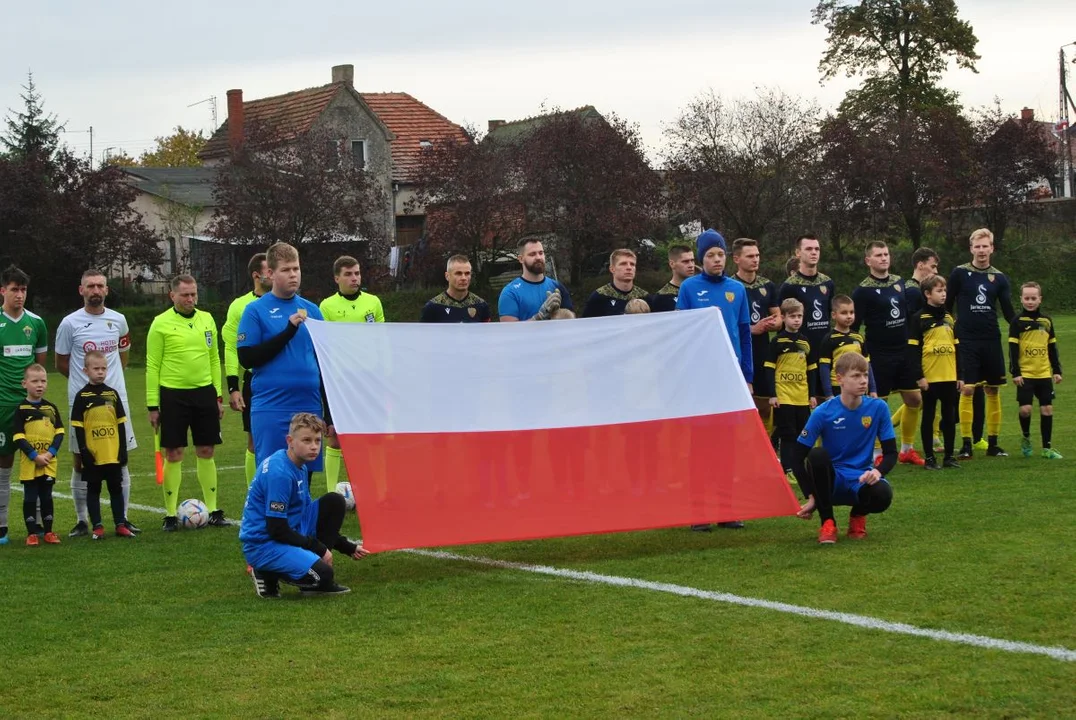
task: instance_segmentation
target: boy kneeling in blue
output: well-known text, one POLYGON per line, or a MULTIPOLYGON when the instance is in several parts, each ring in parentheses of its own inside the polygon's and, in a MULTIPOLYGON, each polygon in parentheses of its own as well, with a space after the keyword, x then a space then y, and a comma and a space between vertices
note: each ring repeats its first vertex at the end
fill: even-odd
POLYGON ((343 594, 350 590, 334 581, 332 549, 358 560, 369 554, 361 546, 340 535, 346 508, 344 497, 336 493, 329 493, 316 500, 311 499, 306 464, 319 458, 325 426, 321 419, 310 413, 297 413, 291 420, 287 438, 287 448, 276 452, 263 461, 248 491, 239 536, 259 598, 279 598, 279 581, 297 586, 303 594, 343 594))
POLYGON ((797 515, 808 520, 816 509, 822 521, 818 542, 830 545, 838 541, 833 509, 833 505, 851 505, 847 537, 860 540, 866 537, 866 515, 884 512, 892 503, 892 488, 883 476, 896 466, 898 455, 895 435, 887 402, 866 396, 868 385, 868 362, 861 354, 849 351, 840 356, 834 367, 841 392, 818 407, 811 415, 795 446, 792 458, 792 470, 807 501, 797 515), (877 466, 872 462, 875 439, 880 442, 883 455, 877 466), (813 447, 820 437, 821 447, 813 447))

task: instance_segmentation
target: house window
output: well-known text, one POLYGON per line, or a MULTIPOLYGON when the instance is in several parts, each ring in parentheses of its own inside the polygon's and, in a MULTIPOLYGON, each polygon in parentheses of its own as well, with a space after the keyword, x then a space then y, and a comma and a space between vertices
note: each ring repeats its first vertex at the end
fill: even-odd
POLYGON ((351 151, 353 166, 360 169, 366 169, 366 140, 357 140, 351 142, 351 151))

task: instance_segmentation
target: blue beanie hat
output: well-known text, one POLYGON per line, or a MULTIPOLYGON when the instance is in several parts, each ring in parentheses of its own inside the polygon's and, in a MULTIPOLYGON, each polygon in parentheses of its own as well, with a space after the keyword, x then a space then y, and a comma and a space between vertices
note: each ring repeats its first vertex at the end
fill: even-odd
POLYGON ((713 229, 707 229, 697 237, 697 248, 698 262, 701 263, 708 250, 714 247, 720 247, 723 251, 727 252, 726 242, 722 235, 713 229))

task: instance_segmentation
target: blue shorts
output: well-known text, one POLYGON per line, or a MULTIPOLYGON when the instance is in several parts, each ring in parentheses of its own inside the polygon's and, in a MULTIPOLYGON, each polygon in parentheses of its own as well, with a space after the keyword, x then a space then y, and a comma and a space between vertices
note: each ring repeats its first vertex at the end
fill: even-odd
MULTIPOLYGON (((835 477, 832 495, 832 505, 854 506, 859 504, 858 497, 859 490, 865 486, 858 481, 863 472, 851 473, 835 469, 835 477)), ((888 484, 887 479, 883 478, 880 482, 888 484)))
MULTIPOLYGON (((265 542, 247 542, 243 544, 243 552, 248 564, 257 570, 278 573, 295 580, 302 578, 321 557, 308 550, 270 540, 265 542)), ((318 514, 318 502, 314 501, 304 512, 299 529, 300 534, 311 536, 315 534, 318 514)))
MULTIPOLYGON (((287 447, 286 439, 291 420, 297 411, 259 411, 251 412, 251 433, 254 444, 254 451, 257 465, 275 452, 287 447)), ((306 468, 311 471, 323 471, 323 452, 317 459, 306 464, 306 468)))

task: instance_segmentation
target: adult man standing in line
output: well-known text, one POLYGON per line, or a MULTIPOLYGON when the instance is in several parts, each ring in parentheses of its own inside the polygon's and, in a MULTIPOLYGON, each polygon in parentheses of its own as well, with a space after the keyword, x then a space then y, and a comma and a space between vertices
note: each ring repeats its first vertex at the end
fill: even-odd
MULTIPOLYGON (((128 363, 130 340, 128 323, 123 315, 105 306, 108 290, 107 279, 101 271, 89 269, 83 273, 78 292, 84 301, 84 307, 67 315, 57 327, 55 342, 56 369, 68 379, 68 398, 69 412, 74 405, 77 394, 89 381, 85 371, 85 354, 94 349, 105 356, 107 372, 104 383, 117 392, 125 409, 130 407, 126 391, 124 371, 128 363)), ((89 534, 87 500, 87 486, 82 477, 82 461, 75 433, 70 433, 69 446, 73 454, 73 464, 71 480, 72 493, 78 521, 69 534, 70 538, 89 534)), ((130 473, 127 465, 122 466, 122 485, 125 508, 130 506, 130 473)), ((126 431, 126 448, 128 452, 137 447, 132 422, 123 423, 126 431)), ((134 534, 140 531, 127 520, 126 527, 134 534)))
POLYGON ((567 288, 558 281, 545 276, 545 251, 541 241, 533 239, 522 239, 518 245, 518 258, 522 267, 522 273, 520 277, 510 282, 502 289, 498 304, 499 322, 508 322, 549 319, 559 308, 574 310, 570 294, 567 288))
MULTIPOLYGON (((780 287, 778 291, 779 305, 784 299, 793 298, 804 304, 804 321, 800 331, 809 341, 812 354, 808 361, 817 363, 819 351, 830 330, 831 302, 836 293, 835 285, 832 279, 818 270, 820 255, 820 242, 816 236, 807 233, 797 239, 795 256, 798 260, 798 268, 780 287)), ((819 404, 828 398, 819 398, 819 404)))
POLYGON ((47 361, 48 335, 45 324, 41 317, 24 308, 30 276, 12 264, 0 274, 0 293, 3 299, 0 321, 0 545, 8 544, 8 509, 10 494, 10 479, 16 448, 13 437, 16 410, 27 395, 22 383, 26 367, 35 363, 43 364, 47 361))
POLYGON ((646 291, 634 284, 637 262, 637 255, 629 249, 617 249, 610 254, 609 270, 613 277, 611 282, 596 289, 587 300, 583 310, 583 317, 597 317, 623 315, 628 302, 634 299, 644 299, 647 295, 646 291))
POLYGON ((668 254, 668 263, 672 273, 671 279, 664 286, 648 299, 652 312, 661 312, 674 311, 680 288, 684 281, 695 275, 696 269, 694 251, 689 245, 676 244, 669 247, 668 254))
POLYGON ((420 323, 464 323, 487 322, 491 321, 491 311, 485 300, 469 291, 472 278, 472 267, 467 255, 454 255, 447 260, 445 276, 449 286, 446 290, 428 301, 421 310, 420 323))
POLYGON ((884 399, 894 391, 900 392, 904 405, 900 452, 898 458, 900 462, 922 466, 925 462, 913 447, 918 427, 922 397, 915 377, 917 364, 909 356, 909 315, 903 280, 900 276, 889 273, 890 257, 888 246, 883 241, 873 241, 865 249, 865 263, 869 269, 869 274, 852 293, 855 310, 852 330, 857 333, 861 325, 865 327, 864 352, 870 359, 878 397, 884 399))
MULTIPOLYGON (((380 298, 370 293, 361 291, 361 268, 358 260, 350 256, 340 256, 334 263, 333 270, 338 292, 322 301, 319 307, 326 321, 342 322, 385 323, 385 318, 380 298)), ((325 480, 328 492, 334 492, 339 481, 342 458, 341 446, 333 428, 329 424, 324 459, 325 480)))
POLYGON ((238 297, 230 304, 227 312, 226 321, 221 330, 221 340, 224 345, 225 375, 231 409, 242 413, 243 428, 248 440, 244 464, 245 477, 249 488, 256 470, 253 440, 250 426, 251 382, 251 372, 240 365, 238 360, 237 347, 238 326, 244 309, 249 304, 271 290, 272 285, 269 276, 265 253, 255 253, 248 263, 248 277, 252 280, 253 290, 238 297))
POLYGON ((760 263, 760 252, 756 241, 747 237, 734 240, 732 256, 737 269, 733 277, 745 286, 750 312, 753 363, 754 367, 753 381, 754 401, 769 434, 773 432, 772 415, 769 398, 773 396, 774 388, 767 387, 764 366, 769 350, 770 332, 780 329, 780 310, 777 298, 777 289, 773 282, 758 274, 760 263))
POLYGON ((989 229, 983 228, 973 232, 968 240, 973 261, 954 268, 949 277, 946 309, 956 313, 956 337, 959 343, 957 348, 962 385, 959 414, 963 446, 958 456, 961 460, 972 458, 973 395, 977 384, 985 382, 986 430, 988 444, 987 457, 1005 457, 1009 455, 997 444, 1002 415, 999 388, 1006 383, 1005 361, 995 305, 1000 305, 1005 320, 1010 323, 1015 316, 1008 277, 991 265, 991 257, 994 250, 993 235, 989 229))
POLYGON ((202 489, 204 501, 210 513, 209 524, 213 526, 227 526, 223 511, 217 508, 217 469, 214 457, 216 445, 221 444, 221 420, 223 413, 221 371, 216 323, 210 313, 197 309, 197 282, 193 276, 186 274, 174 277, 171 282, 173 307, 155 317, 148 332, 146 358, 146 387, 149 423, 155 432, 160 431, 162 450, 165 456, 163 485, 166 513, 162 526, 165 533, 178 530, 177 509, 182 478, 182 464, 189 428, 191 441, 195 446, 197 479, 202 489))

